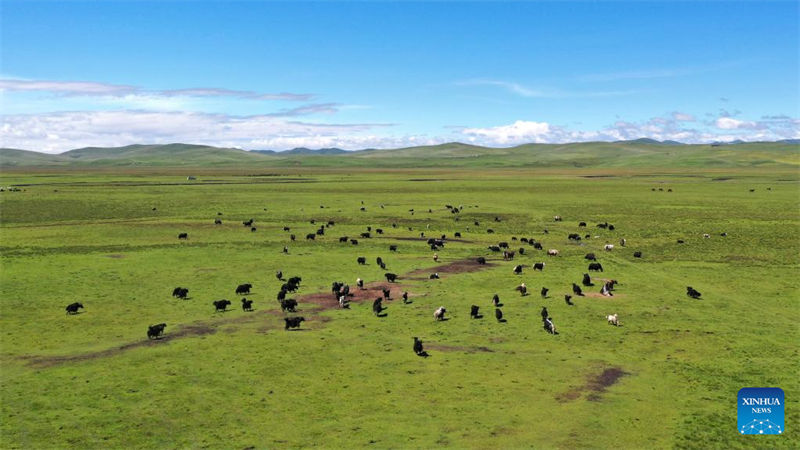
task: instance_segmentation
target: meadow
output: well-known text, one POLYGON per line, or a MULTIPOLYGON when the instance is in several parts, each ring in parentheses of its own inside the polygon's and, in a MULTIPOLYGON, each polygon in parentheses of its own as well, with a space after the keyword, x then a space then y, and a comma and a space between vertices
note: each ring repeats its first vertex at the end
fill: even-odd
POLYGON ((799 306, 798 173, 795 169, 556 170, 513 169, 303 170, 291 168, 272 173, 200 170, 196 182, 187 182, 185 172, 96 171, 3 172, 0 186, 19 186, 20 192, 1 192, 0 353, 0 446, 7 448, 261 448, 319 446, 329 448, 577 448, 799 448, 796 412, 800 403, 799 306), (736 394, 741 387, 781 387, 786 393, 787 431, 781 436, 740 436, 736 429, 736 394), (383 273, 398 273, 385 317, 375 317, 369 300, 341 310, 332 305, 331 282, 364 279, 371 287, 386 286, 383 273), (281 284, 274 273, 302 277, 297 315, 307 318, 299 331, 286 331, 275 296, 281 284), (562 299, 587 271, 586 253, 595 252, 605 271, 592 277, 619 280, 614 297, 600 297, 598 284, 568 307, 562 299), (253 283, 254 312, 243 312, 233 289, 245 282, 253 283), (526 251, 507 262, 487 248, 501 240, 526 251), (429 237, 463 235, 446 243, 436 263, 420 232, 429 237), (513 238, 532 237, 561 253, 554 258, 513 238), (548 308, 560 334, 543 331, 539 311, 548 308), (147 325, 168 323, 163 339, 147 340, 147 325), (507 322, 497 323, 490 300, 497 293, 507 322), (485 267, 451 270, 481 255, 490 261, 485 267), (210 302, 224 297, 234 302, 227 312, 217 314, 210 302), (411 350, 414 335, 423 341, 430 357, 419 357, 411 350), (336 222, 312 242, 303 238, 329 220, 336 222), (189 300, 171 298, 175 286, 189 287, 189 300), (433 310, 445 305, 450 320, 434 322, 433 310), (78 300, 86 309, 66 316, 64 306, 78 300), (369 226, 385 230, 369 239, 357 238, 369 226), (686 285, 703 292, 700 301, 686 297, 686 285), (532 293, 522 298, 513 288, 525 281, 532 293), (608 326, 605 315, 618 313, 621 327, 608 326), (482 320, 469 318, 472 304, 481 306, 482 320), (592 236, 577 243, 566 238, 575 232, 592 236), (341 235, 360 239, 357 246, 338 242, 341 235), (545 271, 533 272, 531 264, 544 261, 545 271), (603 221, 616 225, 613 231, 595 227, 603 221), (526 265, 521 276, 511 273, 515 264, 526 265), (409 291, 411 303, 399 301, 401 291, 409 291), (379 255, 386 261, 387 271, 374 264, 379 255), (241 224, 255 218, 255 233, 241 224), (547 299, 538 294, 543 285, 551 289, 547 299), (444 205, 464 206, 454 215, 444 205), (606 243, 617 244, 611 253, 601 250, 606 243), (366 256, 367 266, 356 265, 357 256, 366 256))

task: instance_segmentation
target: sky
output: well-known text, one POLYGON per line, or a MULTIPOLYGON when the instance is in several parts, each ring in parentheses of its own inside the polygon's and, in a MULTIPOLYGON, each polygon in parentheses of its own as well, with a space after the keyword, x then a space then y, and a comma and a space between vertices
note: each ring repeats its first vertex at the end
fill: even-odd
POLYGON ((555 143, 649 138, 694 143, 737 140, 754 141, 800 138, 800 1, 629 2, 455 2, 333 2, 109 1, 105 2, 0 0, 0 146, 54 153, 82 147, 179 142, 241 148, 283 150, 297 147, 392 148, 456 141, 498 147, 532 143, 555 143))

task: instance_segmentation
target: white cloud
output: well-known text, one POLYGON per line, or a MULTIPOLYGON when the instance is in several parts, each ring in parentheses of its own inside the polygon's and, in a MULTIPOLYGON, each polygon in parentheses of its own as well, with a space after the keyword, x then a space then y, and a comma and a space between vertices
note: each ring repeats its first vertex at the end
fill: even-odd
POLYGON ((719 117, 715 122, 716 127, 722 129, 728 130, 739 129, 756 129, 760 127, 756 122, 740 120, 729 117, 719 117))
POLYGON ((34 80, 29 80, 5 78, 0 80, 0 90, 22 92, 47 92, 60 95, 75 96, 99 96, 120 97, 134 95, 139 95, 151 97, 229 97, 242 99, 259 100, 307 101, 315 97, 311 94, 283 93, 269 93, 221 88, 190 88, 159 90, 146 89, 138 86, 82 81, 34 80))
MULTIPOLYGON (((352 149, 381 144, 383 137, 368 133, 374 130, 386 128, 392 125, 376 123, 353 124, 317 123, 294 121, 268 115, 248 116, 236 116, 189 112, 117 111, 91 111, 87 112, 69 112, 32 115, 10 115, 0 116, 0 146, 54 153, 87 146, 119 146, 140 143, 166 143, 179 142, 251 149, 284 149, 296 146, 339 146, 352 149)), ((400 142, 395 138, 391 138, 390 142, 400 142)))
POLYGON ((672 118, 677 121, 683 121, 692 122, 696 120, 695 116, 691 115, 691 114, 676 111, 672 112, 672 118))
POLYGON ((545 122, 536 122, 519 120, 510 125, 500 126, 485 128, 465 128, 460 131, 474 142, 479 140, 491 142, 499 145, 503 145, 527 142, 546 142, 552 133, 551 126, 545 122))
POLYGON ((492 86, 502 88, 516 95, 529 98, 583 98, 606 97, 629 95, 637 93, 640 91, 632 90, 598 91, 567 91, 559 89, 547 88, 534 89, 517 83, 498 80, 491 80, 479 79, 477 80, 469 80, 456 82, 455 85, 460 86, 492 86))

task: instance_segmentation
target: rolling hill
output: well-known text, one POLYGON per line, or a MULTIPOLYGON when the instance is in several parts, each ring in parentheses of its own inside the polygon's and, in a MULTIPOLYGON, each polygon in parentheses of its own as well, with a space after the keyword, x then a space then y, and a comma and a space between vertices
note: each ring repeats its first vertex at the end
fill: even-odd
POLYGON ((454 142, 445 144, 384 150, 345 151, 340 149, 327 149, 315 150, 300 148, 284 152, 254 151, 189 144, 137 145, 109 148, 88 147, 72 150, 55 155, 15 149, 0 149, 0 168, 33 167, 97 168, 106 167, 181 167, 186 168, 241 167, 332 167, 391 168, 437 167, 470 168, 494 167, 501 168, 704 168, 774 167, 793 168, 800 166, 800 145, 791 141, 732 144, 728 145, 710 144, 694 145, 640 139, 632 141, 555 144, 528 144, 505 148, 492 148, 454 142))

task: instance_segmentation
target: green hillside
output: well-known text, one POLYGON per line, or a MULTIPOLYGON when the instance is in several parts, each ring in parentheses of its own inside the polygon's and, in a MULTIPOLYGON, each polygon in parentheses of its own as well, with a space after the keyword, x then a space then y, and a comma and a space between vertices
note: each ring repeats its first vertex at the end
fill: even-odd
POLYGON ((184 167, 189 168, 234 167, 305 167, 422 168, 426 167, 477 168, 486 167, 509 168, 721 168, 770 167, 794 168, 800 166, 800 144, 785 142, 746 143, 731 145, 673 145, 643 139, 634 141, 555 144, 528 144, 507 148, 493 148, 457 143, 384 150, 366 150, 337 154, 310 151, 287 153, 273 153, 251 152, 238 149, 184 144, 152 145, 135 145, 113 148, 82 148, 55 155, 12 149, 0 149, 0 168, 23 167, 184 167))

